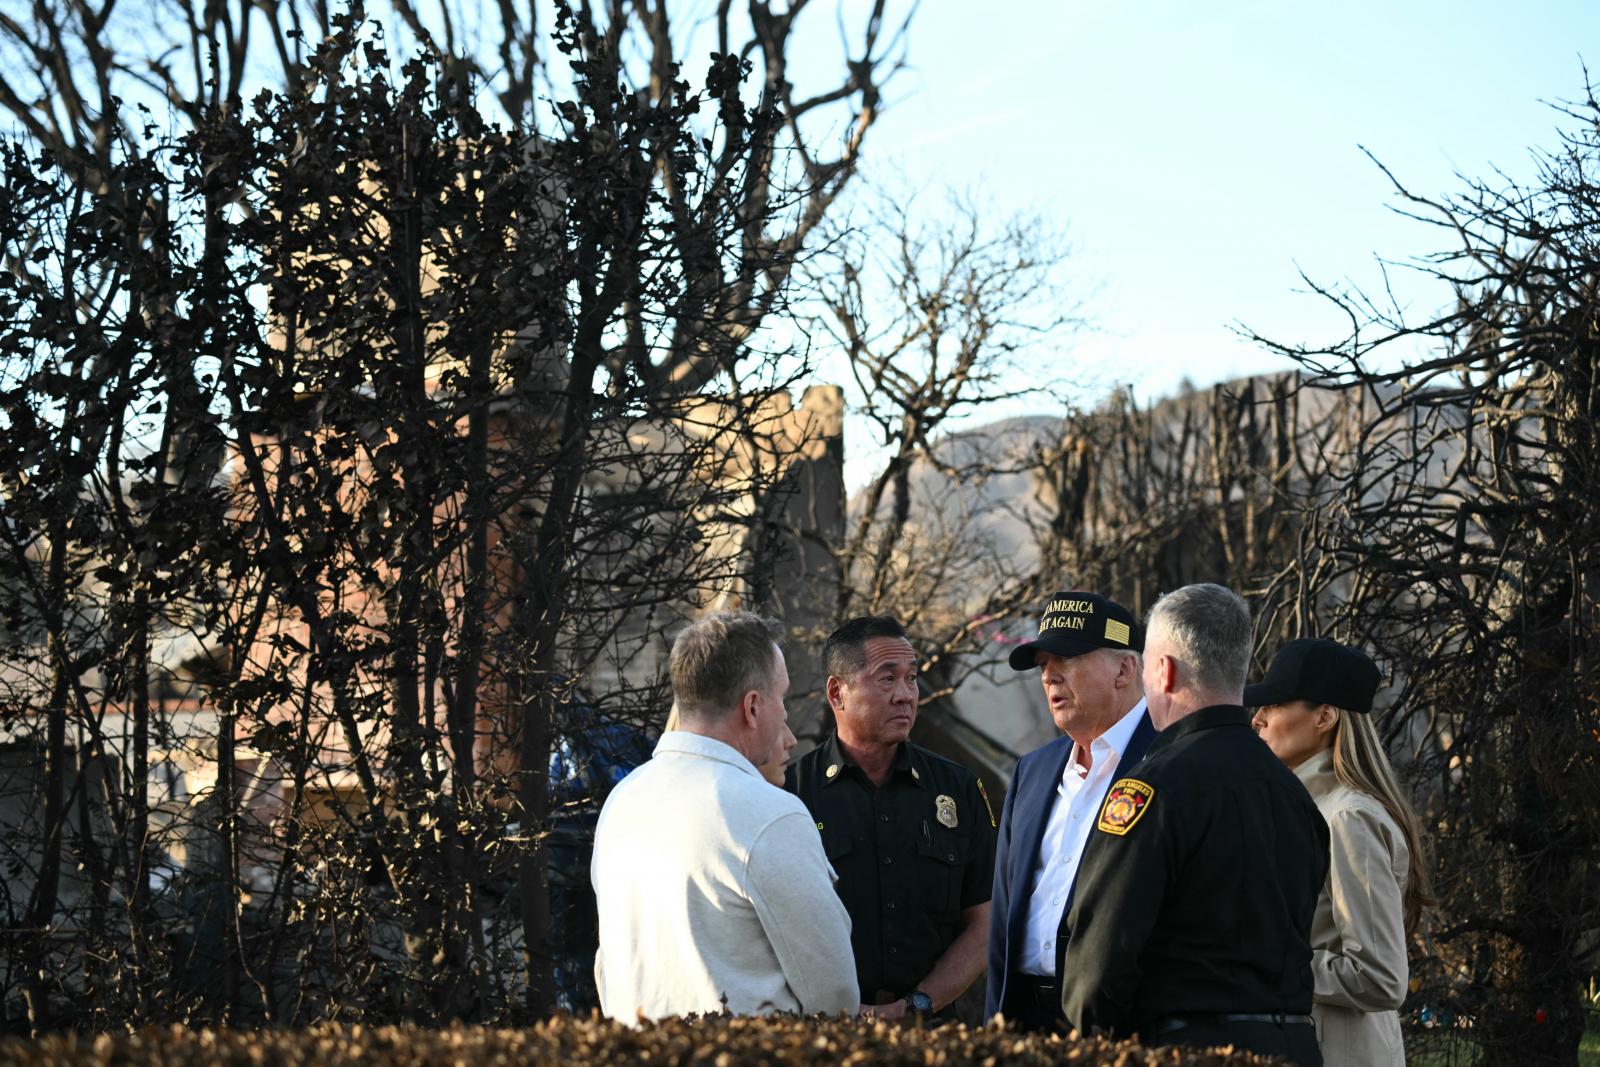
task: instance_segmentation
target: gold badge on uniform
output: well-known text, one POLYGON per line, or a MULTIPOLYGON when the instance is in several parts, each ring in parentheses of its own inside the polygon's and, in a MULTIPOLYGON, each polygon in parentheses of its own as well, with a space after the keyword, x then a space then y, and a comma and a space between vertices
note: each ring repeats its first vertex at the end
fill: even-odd
POLYGON ((1153 800, 1155 790, 1148 784, 1134 778, 1125 778, 1117 781, 1109 789, 1097 823, 1097 828, 1104 832, 1120 836, 1127 834, 1142 816, 1153 800))
POLYGON ((936 816, 938 821, 947 828, 953 829, 957 827, 958 823, 956 804, 953 798, 948 795, 939 795, 936 799, 936 816))

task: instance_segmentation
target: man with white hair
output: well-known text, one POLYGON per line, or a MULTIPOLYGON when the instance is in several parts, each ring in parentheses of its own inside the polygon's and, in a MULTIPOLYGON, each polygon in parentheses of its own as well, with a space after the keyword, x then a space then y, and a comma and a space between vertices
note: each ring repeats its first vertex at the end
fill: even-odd
POLYGON ((1254 641, 1250 615, 1241 597, 1217 584, 1188 585, 1159 599, 1146 624, 1143 682, 1150 717, 1159 731, 1142 763, 1109 787, 1083 858, 1063 934, 1062 1011, 1077 1030, 1141 1036, 1148 1045, 1235 1046, 1303 1065, 1322 1064, 1312 1020, 1311 923, 1328 864, 1328 830, 1305 788, 1255 735, 1241 699, 1254 641))
POLYGON ((1108 787, 1139 764, 1156 733, 1145 706, 1141 676, 1139 627, 1133 613, 1120 603, 1092 592, 1075 590, 1053 593, 1041 611, 1038 638, 1015 647, 1008 658, 1014 671, 1038 670, 1049 713, 1063 736, 1020 758, 1005 798, 994 865, 986 1017, 1001 1013, 1018 1028, 1040 1032, 1064 1031, 1059 984, 1062 927, 1085 846, 1108 787))
POLYGON ((688 626, 674 642, 669 665, 680 728, 664 733, 651 759, 623 779, 608 797, 597 823, 592 871, 598 911, 600 944, 595 973, 603 1012, 623 1022, 704 1013, 855 1013, 859 1003, 848 916, 833 888, 832 873, 812 819, 800 800, 767 782, 756 767, 772 753, 787 719, 784 701, 789 685, 777 622, 748 613, 716 613, 688 626))

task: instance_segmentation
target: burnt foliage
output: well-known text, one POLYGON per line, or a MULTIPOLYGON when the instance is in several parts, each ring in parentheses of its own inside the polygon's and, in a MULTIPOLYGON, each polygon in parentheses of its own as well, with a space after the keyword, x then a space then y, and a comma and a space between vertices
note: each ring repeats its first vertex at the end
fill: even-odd
POLYGON ((742 60, 713 55, 696 86, 673 64, 657 70, 652 92, 632 89, 622 42, 561 4, 549 40, 572 74, 539 133, 491 124, 470 104, 458 69, 430 56, 395 61, 374 24, 339 16, 282 88, 119 131, 106 145, 35 135, 0 149, 0 488, 0 870, 0 999, 9 1029, 114 1028, 156 1021, 292 1024, 315 1019, 521 1021, 585 1002, 593 950, 585 931, 586 831, 609 784, 646 756, 667 706, 660 662, 667 629, 685 614, 752 585, 741 535, 786 486, 788 376, 804 364, 757 348, 760 317, 781 305, 782 279, 799 254, 794 212, 817 188, 781 182, 770 157, 785 118, 742 60))
POLYGON ((253 1063, 353 1065, 373 1063, 407 1065, 473 1063, 493 1064, 652 1063, 668 1065, 829 1064, 841 1061, 910 1066, 934 1063, 956 1067, 1001 1063, 1025 1067, 1069 1062, 1082 1065, 1230 1067, 1277 1062, 1251 1053, 1228 1050, 1144 1049, 1134 1043, 1020 1034, 999 1027, 973 1031, 959 1025, 923 1030, 872 1022, 774 1016, 770 1018, 707 1017, 670 1020, 634 1028, 607 1021, 562 1018, 518 1030, 454 1027, 436 1031, 409 1027, 318 1027, 296 1032, 148 1030, 132 1034, 80 1038, 53 1036, 36 1043, 0 1042, 0 1062, 18 1064, 242 1064, 253 1063))

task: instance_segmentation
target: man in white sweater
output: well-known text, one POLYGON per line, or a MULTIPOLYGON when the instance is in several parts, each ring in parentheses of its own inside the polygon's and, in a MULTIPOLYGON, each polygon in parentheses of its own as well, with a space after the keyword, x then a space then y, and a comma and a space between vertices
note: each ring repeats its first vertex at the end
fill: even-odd
POLYGON ((681 728, 663 735, 651 759, 627 776, 608 796, 597 825, 591 874, 597 897, 600 941, 595 973, 603 1012, 624 1022, 695 1013, 855 1012, 860 1005, 847 915, 832 887, 833 876, 812 819, 799 799, 767 783, 755 767, 774 750, 787 719, 784 701, 789 683, 776 622, 748 613, 717 613, 688 626, 674 643, 669 667, 681 728))

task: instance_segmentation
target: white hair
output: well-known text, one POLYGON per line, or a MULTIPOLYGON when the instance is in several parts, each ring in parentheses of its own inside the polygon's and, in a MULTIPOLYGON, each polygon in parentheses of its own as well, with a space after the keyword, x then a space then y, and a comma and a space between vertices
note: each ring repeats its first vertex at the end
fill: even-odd
POLYGON ((1146 620, 1147 648, 1158 634, 1170 647, 1170 652, 1200 691, 1215 693, 1239 692, 1245 684, 1254 643, 1253 625, 1247 604, 1236 593, 1220 585, 1199 582, 1160 596, 1146 620))

